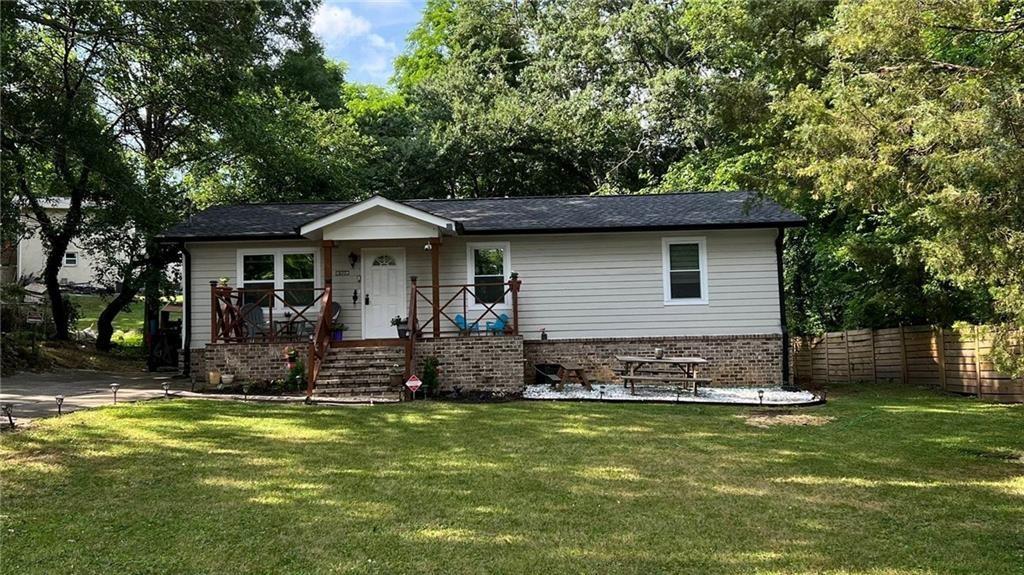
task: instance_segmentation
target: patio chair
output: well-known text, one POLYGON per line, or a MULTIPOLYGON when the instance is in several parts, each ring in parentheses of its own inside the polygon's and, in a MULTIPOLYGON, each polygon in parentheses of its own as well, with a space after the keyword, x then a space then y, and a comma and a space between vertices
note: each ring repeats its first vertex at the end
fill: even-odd
POLYGON ((486 322, 486 329, 489 334, 499 335, 504 332, 508 324, 509 317, 504 313, 499 316, 497 320, 492 322, 486 322))
POLYGON ((247 304, 241 309, 242 320, 247 338, 251 340, 258 339, 266 339, 268 333, 264 318, 263 308, 258 304, 247 304))
POLYGON ((454 322, 459 329, 461 335, 470 335, 474 332, 480 333, 480 326, 478 321, 469 325, 465 317, 461 314, 457 314, 454 319, 454 322))

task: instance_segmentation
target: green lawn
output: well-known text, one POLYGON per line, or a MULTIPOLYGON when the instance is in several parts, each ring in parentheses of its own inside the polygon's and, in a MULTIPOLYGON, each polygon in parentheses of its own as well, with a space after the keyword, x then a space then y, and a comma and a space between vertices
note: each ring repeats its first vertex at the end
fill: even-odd
POLYGON ((912 389, 870 386, 833 394, 828 406, 793 413, 832 418, 822 425, 754 427, 745 419, 757 410, 721 407, 552 403, 460 404, 419 402, 369 408, 321 408, 175 400, 122 406, 41 422, 32 430, 3 436, 2 572, 7 573, 784 573, 1020 573, 1024 562, 1024 406, 999 406, 912 389))
MULTIPOLYGON (((109 303, 109 299, 99 295, 80 295, 76 294, 69 297, 79 306, 80 315, 77 324, 77 329, 95 328, 100 314, 109 303)), ((131 306, 130 311, 123 311, 113 320, 115 330, 129 331, 134 330, 142 330, 144 322, 144 307, 141 300, 131 306)))

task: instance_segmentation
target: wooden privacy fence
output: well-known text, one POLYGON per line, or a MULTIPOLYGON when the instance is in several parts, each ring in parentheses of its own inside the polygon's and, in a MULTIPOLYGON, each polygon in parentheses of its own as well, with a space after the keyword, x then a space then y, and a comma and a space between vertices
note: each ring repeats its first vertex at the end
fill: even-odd
POLYGON ((970 327, 963 329, 940 328, 928 326, 904 326, 896 328, 852 330, 828 333, 821 336, 794 338, 792 360, 794 379, 798 385, 820 386, 833 383, 867 381, 891 381, 932 386, 950 392, 973 394, 984 399, 1005 402, 1024 402, 1024 379, 1015 379, 995 371, 988 357, 993 343, 984 328, 970 327))

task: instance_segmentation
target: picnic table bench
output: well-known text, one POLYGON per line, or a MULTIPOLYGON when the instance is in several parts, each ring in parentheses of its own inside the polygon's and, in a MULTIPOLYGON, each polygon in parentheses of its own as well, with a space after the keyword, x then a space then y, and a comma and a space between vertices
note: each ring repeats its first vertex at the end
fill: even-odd
POLYGON ((712 382, 709 378, 696 377, 696 367, 709 363, 705 359, 697 357, 664 357, 620 356, 616 355, 616 359, 624 368, 620 375, 625 385, 631 388, 631 393, 635 394, 635 387, 637 382, 658 382, 670 385, 685 384, 691 387, 692 394, 696 397, 698 384, 712 382), (661 366, 674 367, 679 371, 657 371, 652 368, 661 366))

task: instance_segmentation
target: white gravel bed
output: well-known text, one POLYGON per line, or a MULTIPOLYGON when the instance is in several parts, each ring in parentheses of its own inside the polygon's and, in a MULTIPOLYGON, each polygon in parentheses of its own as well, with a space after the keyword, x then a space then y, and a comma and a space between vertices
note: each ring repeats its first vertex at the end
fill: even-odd
POLYGON ((688 391, 678 391, 674 388, 646 386, 642 388, 638 386, 635 396, 620 384, 594 384, 591 391, 578 384, 566 384, 561 392, 548 385, 527 385, 522 398, 534 400, 583 400, 655 402, 704 403, 726 403, 744 405, 760 405, 758 390, 764 390, 763 405, 774 405, 779 406, 804 404, 816 401, 817 397, 806 391, 785 391, 778 387, 752 388, 723 388, 703 387, 698 389, 698 394, 694 396, 688 391))

